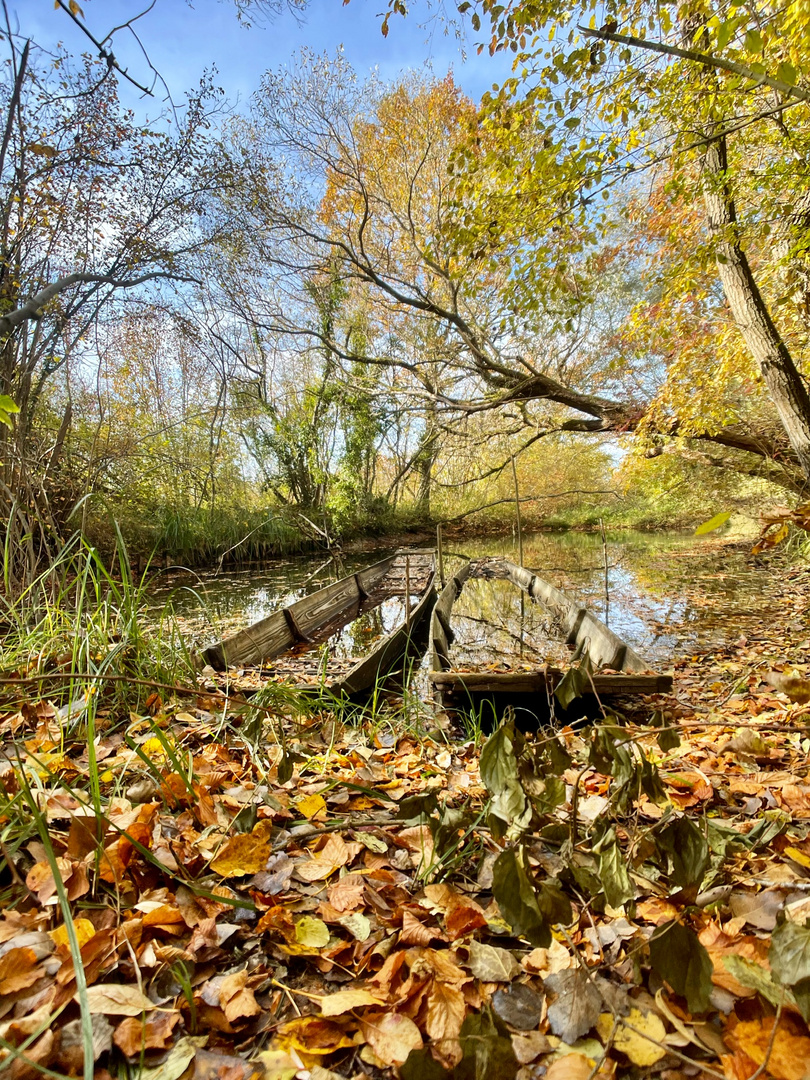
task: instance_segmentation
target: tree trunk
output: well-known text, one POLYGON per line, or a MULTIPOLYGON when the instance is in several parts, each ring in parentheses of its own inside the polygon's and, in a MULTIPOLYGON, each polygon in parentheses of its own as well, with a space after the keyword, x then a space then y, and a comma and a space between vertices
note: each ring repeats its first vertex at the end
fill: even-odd
POLYGON ((739 243, 736 227, 736 211, 727 178, 726 138, 718 137, 708 143, 702 159, 703 192, 710 235, 714 239, 718 273, 734 320, 752 356, 758 364, 791 445, 806 476, 810 479, 810 398, 805 383, 775 325, 754 278, 746 255, 739 243))

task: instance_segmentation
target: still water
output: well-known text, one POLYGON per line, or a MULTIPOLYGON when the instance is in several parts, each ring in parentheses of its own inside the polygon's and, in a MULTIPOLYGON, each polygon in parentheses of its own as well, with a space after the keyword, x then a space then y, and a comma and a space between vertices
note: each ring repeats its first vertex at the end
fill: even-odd
MULTIPOLYGON (((666 668, 675 657, 750 633, 767 616, 760 584, 763 572, 752 564, 746 549, 718 548, 716 542, 681 534, 656 534, 623 531, 607 534, 607 574, 602 539, 597 533, 524 534, 524 565, 578 599, 582 600, 655 667, 666 668)), ((227 636, 302 596, 386 556, 390 548, 343 556, 340 566, 323 556, 299 557, 275 561, 267 566, 219 574, 166 571, 157 579, 151 595, 156 609, 170 603, 193 648, 227 636)), ((544 619, 537 606, 521 602, 519 590, 502 581, 470 581, 456 608, 460 616, 456 649, 461 658, 493 661, 524 650, 525 658, 553 658, 553 649, 542 634, 544 619)), ((361 655, 402 617, 401 601, 393 600, 342 632, 337 655, 361 655)), ((450 573, 461 557, 504 556, 518 562, 516 539, 509 537, 446 542, 446 568, 450 573)))

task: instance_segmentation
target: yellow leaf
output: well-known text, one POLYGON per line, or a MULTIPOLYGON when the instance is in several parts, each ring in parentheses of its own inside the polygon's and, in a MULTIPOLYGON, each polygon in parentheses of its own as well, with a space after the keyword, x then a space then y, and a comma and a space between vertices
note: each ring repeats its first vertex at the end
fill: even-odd
POLYGON ((331 1020, 317 1016, 305 1016, 291 1021, 283 1025, 278 1031, 278 1044, 284 1051, 296 1053, 307 1067, 317 1064, 319 1058, 329 1055, 340 1049, 352 1047, 354 1043, 338 1024, 331 1020))
POLYGON ((310 948, 318 949, 323 948, 328 944, 330 936, 328 928, 324 922, 319 919, 309 916, 304 916, 296 923, 295 932, 297 942, 310 948))
POLYGON ((258 873, 264 869, 271 854, 269 835, 273 824, 268 821, 259 821, 250 834, 240 834, 233 837, 225 843, 211 863, 211 868, 222 877, 235 877, 258 873))
POLYGON ((79 16, 84 19, 84 14, 82 9, 78 4, 77 0, 69 0, 69 8, 71 13, 75 16, 79 16))
MULTIPOLYGON (((658 1015, 652 1012, 643 1012, 637 1008, 632 1008, 628 1016, 622 1018, 615 1035, 613 1044, 616 1049, 625 1054, 636 1066, 643 1067, 653 1065, 667 1054, 666 1046, 660 1045, 666 1037, 666 1028, 658 1015)), ((603 1013, 597 1022, 597 1031, 604 1042, 608 1039, 613 1029, 614 1018, 610 1013, 603 1013)))
MULTIPOLYGON (((95 928, 91 922, 85 918, 80 918, 73 921, 73 925, 78 941, 80 949, 95 935, 95 928)), ((57 947, 64 945, 68 945, 68 937, 67 926, 63 924, 49 933, 51 937, 57 947)))
POLYGON ((793 861, 806 868, 810 868, 810 857, 799 849, 791 846, 785 848, 783 853, 789 856, 793 861))
POLYGON ((272 1049, 258 1053, 258 1058, 264 1068, 263 1080, 292 1080, 300 1066, 296 1064, 292 1057, 284 1051, 279 1049, 272 1049))
POLYGON ((296 802, 296 807, 303 816, 309 819, 315 818, 318 814, 325 813, 326 809, 326 804, 323 798, 317 794, 305 796, 296 802))
POLYGON ((341 1015, 356 1008, 369 1005, 383 1005, 383 1001, 364 989, 343 989, 320 998, 320 1012, 325 1017, 331 1017, 341 1015))

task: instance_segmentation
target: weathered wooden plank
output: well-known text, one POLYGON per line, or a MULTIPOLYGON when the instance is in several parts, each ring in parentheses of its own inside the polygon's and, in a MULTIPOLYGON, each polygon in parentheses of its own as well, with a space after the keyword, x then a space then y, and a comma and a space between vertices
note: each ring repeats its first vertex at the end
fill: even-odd
POLYGON ((470 574, 470 564, 466 562, 454 576, 450 578, 436 601, 431 618, 431 664, 433 671, 447 670, 452 666, 449 654, 450 643, 445 628, 450 626, 452 608, 470 574))
MULTIPOLYGON (((259 621, 229 638, 204 650, 203 656, 210 665, 221 670, 228 666, 260 664, 278 657, 298 642, 355 608, 359 611, 362 601, 382 582, 405 552, 398 552, 373 565, 328 586, 259 621)), ((336 677, 333 684, 338 690, 351 675, 352 691, 362 688, 359 684, 367 679, 366 685, 372 685, 378 672, 389 662, 393 663, 395 648, 407 644, 407 635, 396 642, 388 642, 397 632, 388 635, 369 656, 351 668, 345 680, 336 677)), ((432 600, 434 553, 429 550, 407 553, 410 558, 412 573, 429 574, 427 585, 418 605, 421 620, 427 614, 432 600)), ((399 583, 395 582, 392 595, 399 593, 399 583)), ((402 588, 405 582, 403 571, 402 588)))
POLYGON ((567 642, 575 647, 584 643, 595 667, 608 667, 627 672, 644 671, 648 666, 638 654, 588 609, 578 604, 550 583, 536 576, 526 569, 504 559, 504 565, 510 579, 549 610, 560 625, 567 642))
POLYGON ((224 670, 229 665, 236 665, 244 663, 260 663, 267 657, 274 656, 292 647, 297 640, 289 626, 283 609, 228 638, 203 650, 202 655, 206 662, 217 670, 224 670), (242 659, 245 657, 255 657, 250 660, 242 659))
MULTIPOLYGON (((477 672, 433 671, 429 673, 429 679, 436 689, 446 692, 492 692, 521 693, 552 692, 564 674, 557 669, 550 669, 546 672, 477 672)), ((653 673, 597 674, 593 675, 593 688, 598 696, 663 693, 671 691, 673 684, 672 676, 653 673)))
MULTIPOLYGON (((259 664, 282 653, 345 610, 360 602, 360 590, 355 575, 350 575, 293 603, 287 609, 278 611, 203 651, 203 657, 212 667, 221 670, 228 666, 259 664)), ((396 556, 390 556, 363 571, 363 587, 367 591, 383 578, 395 561, 396 556)))

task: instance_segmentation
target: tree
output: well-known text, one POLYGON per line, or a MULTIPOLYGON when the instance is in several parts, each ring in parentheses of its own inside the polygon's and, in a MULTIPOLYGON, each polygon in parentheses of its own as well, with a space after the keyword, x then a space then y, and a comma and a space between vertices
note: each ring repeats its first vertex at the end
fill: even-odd
MULTIPOLYGON (((589 137, 570 142, 574 128, 538 123, 538 112, 549 83, 521 101, 499 98, 483 123, 450 81, 419 87, 412 81, 395 88, 361 87, 346 65, 308 58, 299 73, 267 77, 254 117, 237 135, 231 152, 243 192, 240 227, 253 249, 252 261, 281 268, 286 284, 328 264, 339 264, 354 304, 371 330, 365 363, 398 366, 412 383, 412 394, 435 402, 445 421, 485 409, 501 409, 506 425, 519 418, 539 436, 558 430, 605 434, 640 430, 659 439, 687 435, 729 450, 724 461, 751 470, 740 458, 748 454, 780 463, 766 473, 793 488, 805 482, 800 459, 783 432, 752 431, 743 410, 729 422, 698 425, 659 410, 654 426, 648 411, 667 375, 666 365, 652 365, 643 384, 604 359, 605 343, 615 336, 608 307, 617 299, 612 280, 625 274, 615 246, 618 206, 609 214, 595 210, 589 186, 608 178, 609 154, 589 137), (440 379, 427 382, 428 358, 407 359, 391 343, 403 341, 402 326, 438 326, 443 345, 440 379)), ((347 364, 360 359, 347 344, 351 337, 333 335, 328 345, 347 364)), ((301 321, 276 309, 272 317, 303 332, 301 321)))
POLYGON ((810 40, 800 4, 761 10, 734 5, 726 10, 684 5, 675 10, 642 4, 609 4, 597 29, 597 5, 526 3, 507 8, 488 1, 461 5, 460 10, 471 10, 475 29, 490 21, 490 49, 513 48, 523 71, 484 103, 492 145, 484 159, 472 151, 466 154, 472 207, 468 229, 494 213, 499 237, 531 229, 544 236, 554 216, 554 200, 572 227, 603 229, 608 219, 593 203, 615 185, 632 183, 640 172, 666 162, 683 201, 703 203, 703 259, 712 262, 738 333, 764 381, 790 448, 788 454, 805 483, 810 474, 810 400, 802 371, 804 342, 790 346, 797 298, 786 282, 804 280, 810 203, 805 165, 810 95, 801 83, 810 40), (505 201, 492 198, 495 188, 511 192, 505 201), (767 244, 773 256, 762 258, 767 244))
POLYGON ((8 522, 11 538, 29 536, 29 569, 63 528, 66 508, 53 506, 47 490, 72 420, 68 397, 55 443, 43 447, 36 435, 36 416, 46 387, 56 374, 92 350, 91 338, 100 321, 119 318, 125 304, 141 304, 146 283, 187 281, 193 274, 192 259, 201 246, 205 193, 214 183, 205 144, 212 94, 207 86, 189 101, 181 128, 139 127, 118 103, 115 80, 108 64, 84 59, 76 69, 67 56, 47 57, 29 40, 20 44, 9 34, 5 39, 8 56, 2 88, 3 132, 0 148, 0 393, 10 395, 20 408, 13 431, 0 429, 0 515, 8 522))

